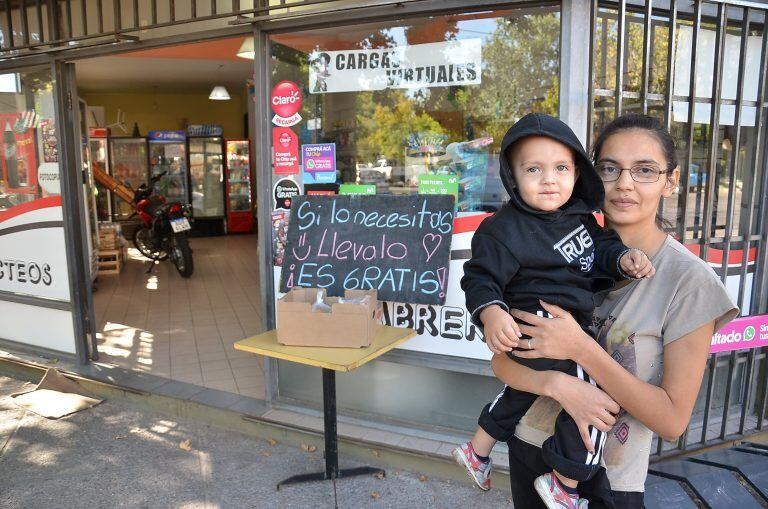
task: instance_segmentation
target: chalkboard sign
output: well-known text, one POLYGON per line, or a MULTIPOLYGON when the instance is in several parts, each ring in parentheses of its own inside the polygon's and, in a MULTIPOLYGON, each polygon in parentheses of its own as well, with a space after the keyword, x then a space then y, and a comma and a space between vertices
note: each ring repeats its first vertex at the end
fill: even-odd
POLYGON ((454 197, 442 195, 377 196, 302 196, 293 199, 280 288, 283 293, 295 286, 325 288, 329 296, 343 296, 346 289, 377 290, 379 300, 424 304, 444 304, 448 280, 448 267, 455 206, 454 197))

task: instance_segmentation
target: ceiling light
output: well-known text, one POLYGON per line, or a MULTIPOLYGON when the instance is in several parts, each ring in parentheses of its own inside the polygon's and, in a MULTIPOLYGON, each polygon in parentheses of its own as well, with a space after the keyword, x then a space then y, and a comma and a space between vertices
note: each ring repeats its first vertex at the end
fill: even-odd
POLYGON ((209 96, 209 100, 230 100, 230 96, 228 92, 224 86, 215 86, 212 90, 209 96))
POLYGON ((240 47, 237 53, 237 57, 247 59, 253 60, 255 58, 254 41, 254 37, 246 37, 240 47))

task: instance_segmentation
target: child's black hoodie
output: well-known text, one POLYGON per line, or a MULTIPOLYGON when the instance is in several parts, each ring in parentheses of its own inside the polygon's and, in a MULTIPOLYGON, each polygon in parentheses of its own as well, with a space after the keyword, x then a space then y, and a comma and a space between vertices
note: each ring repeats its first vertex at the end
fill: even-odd
POLYGON ((472 257, 465 265, 461 284, 466 296, 466 306, 476 324, 482 327, 478 315, 483 308, 494 303, 504 308, 540 309, 539 299, 562 307, 572 312, 581 325, 587 325, 596 304, 595 294, 613 287, 614 281, 625 277, 619 266, 619 257, 628 250, 614 231, 601 229, 592 214, 602 205, 604 198, 603 184, 577 137, 565 123, 547 115, 533 113, 525 116, 509 129, 502 142, 500 153, 500 175, 510 199, 499 211, 482 222, 472 239, 472 257), (546 136, 566 145, 574 151, 579 172, 571 199, 559 210, 552 212, 537 211, 524 203, 517 189, 507 157, 509 147, 518 140, 531 135, 546 136))

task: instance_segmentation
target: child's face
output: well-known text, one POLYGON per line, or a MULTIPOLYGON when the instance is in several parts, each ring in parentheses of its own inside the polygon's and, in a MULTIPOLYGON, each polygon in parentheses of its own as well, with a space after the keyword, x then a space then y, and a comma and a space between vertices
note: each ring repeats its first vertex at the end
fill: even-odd
POLYGON ((559 209, 570 199, 578 173, 575 163, 573 152, 569 147, 548 137, 542 136, 529 136, 518 141, 513 145, 508 157, 515 181, 522 199, 529 206, 540 211, 550 212, 559 209))

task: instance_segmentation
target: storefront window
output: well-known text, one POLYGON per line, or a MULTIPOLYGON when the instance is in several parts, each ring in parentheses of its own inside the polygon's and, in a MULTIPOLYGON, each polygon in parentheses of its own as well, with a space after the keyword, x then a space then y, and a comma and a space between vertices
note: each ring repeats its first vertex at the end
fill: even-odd
POLYGON ((0 318, 0 338, 70 353, 75 353, 72 314, 50 301, 66 302, 70 300, 69 277, 66 253, 60 184, 60 174, 53 87, 49 69, 38 71, 14 73, 0 75, 0 127, 2 139, 0 154, 0 287, 0 318), (38 301, 42 307, 27 303, 38 301))
POLYGON ((296 126, 300 144, 329 143, 336 144, 336 174, 331 177, 303 170, 301 177, 308 191, 320 183, 364 185, 377 194, 416 194, 425 175, 454 176, 458 184, 458 212, 495 211, 507 197, 498 175, 498 149, 504 133, 517 119, 531 111, 558 114, 559 14, 556 7, 435 17, 394 24, 376 24, 345 28, 341 37, 338 27, 272 37, 273 83, 287 80, 297 84, 303 93, 302 122, 296 126))
MULTIPOLYGON (((558 4, 551 6, 433 17, 275 35, 271 37, 273 129, 272 133, 274 181, 290 177, 304 194, 323 193, 408 194, 439 192, 455 194, 458 217, 496 211, 508 198, 499 177, 499 148, 504 134, 513 123, 530 111, 558 114, 560 17, 558 4), (321 144, 324 157, 307 158, 308 146, 321 144), (300 93, 300 109, 287 107, 300 93)), ((391 418, 469 430, 474 426, 482 401, 490 400, 498 389, 498 381, 489 377, 377 361, 338 379, 339 403, 349 410, 384 414, 391 418), (413 395, 406 401, 400 396, 405 393, 413 395)), ((418 336, 405 349, 458 358, 490 359, 490 354, 477 331, 460 338, 444 336, 439 330, 415 326, 418 336)), ((316 369, 280 362, 278 379, 281 397, 310 402, 319 400, 320 392, 316 369)), ((470 324, 463 306, 463 293, 448 294, 445 307, 470 324)), ((460 278, 463 259, 453 257, 450 278, 460 278)), ((278 245, 275 261, 281 258, 278 245)))
MULTIPOLYGON (((2 170, 0 174, 0 211, 4 211, 47 195, 59 194, 57 185, 41 185, 37 167, 50 159, 55 159, 56 145, 52 89, 48 72, 37 73, 13 73, 0 75, 0 130, 2 130, 2 170)), ((42 184, 47 184, 45 175, 42 184)))

